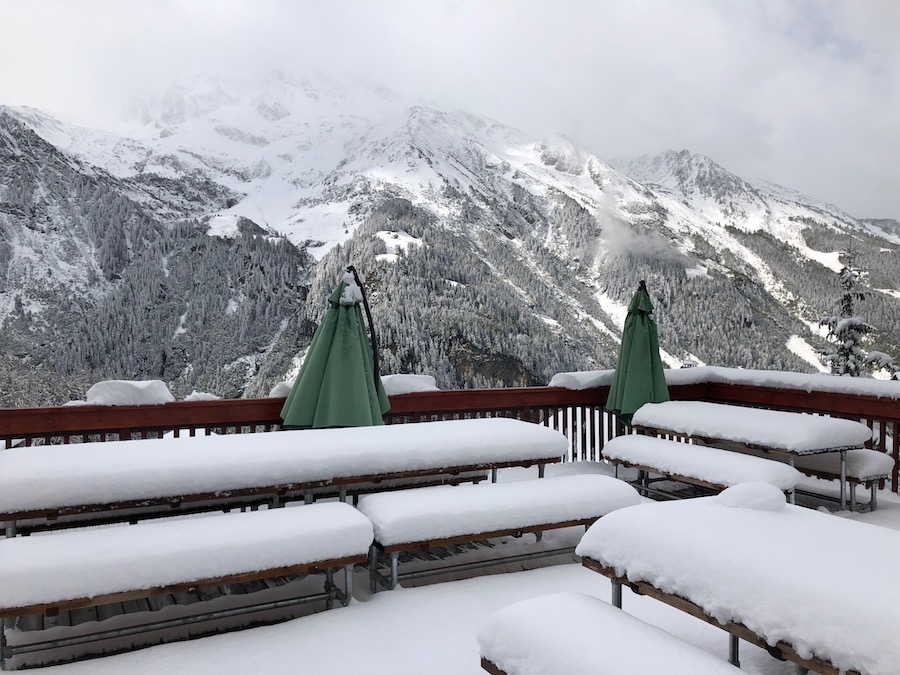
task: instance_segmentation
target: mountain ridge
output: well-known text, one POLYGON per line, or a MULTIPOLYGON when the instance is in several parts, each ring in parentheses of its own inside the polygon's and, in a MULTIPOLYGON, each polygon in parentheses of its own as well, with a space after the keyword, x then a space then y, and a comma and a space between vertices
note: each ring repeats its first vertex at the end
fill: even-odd
MULTIPOLYGON (((64 157, 72 158, 85 176, 57 181, 56 188, 78 202, 77 183, 94 172, 157 232, 147 249, 201 250, 225 299, 221 317, 207 311, 192 320, 191 288, 178 286, 149 252, 139 265, 125 247, 120 273, 149 275, 179 301, 154 318, 145 353, 135 346, 131 359, 149 362, 182 392, 193 386, 222 387, 221 396, 257 395, 294 368, 341 268, 350 262, 369 273, 375 314, 382 314, 382 363, 392 371, 429 371, 445 387, 543 384, 556 372, 613 365, 623 310, 639 278, 651 285, 667 361, 676 367, 683 360, 752 367, 816 368, 786 345, 795 337, 811 348, 822 343, 815 323, 837 293, 838 252, 851 235, 873 271, 873 288, 900 290, 895 267, 899 240, 889 221, 860 221, 809 198, 793 199, 788 189, 737 177, 704 156, 671 152, 638 163, 618 160, 608 163, 565 138, 536 139, 496 121, 419 102, 406 102, 382 90, 346 91, 305 80, 275 77, 276 87, 252 93, 207 81, 194 100, 186 84, 158 105, 137 105, 132 138, 69 126, 37 111, 7 108, 0 135, 13 118, 64 157), (252 285, 227 262, 230 247, 246 259, 278 259, 272 298, 257 276, 252 285), (191 326, 222 348, 206 367, 195 360, 204 348, 185 337, 191 326), (235 352, 223 343, 236 311, 245 337, 235 352), (243 376, 215 377, 234 363, 252 364, 243 376), (277 308, 254 329, 248 328, 270 304, 277 308), (419 242, 388 251, 392 238, 419 242)), ((122 360, 77 361, 85 346, 69 349, 65 369, 84 378, 121 377, 122 360)), ((27 307, 35 290, 13 278, 7 253, 6 290, 0 293, 1 332, 12 330, 15 296, 27 307)), ((890 352, 900 332, 900 304, 886 291, 872 307, 890 352)), ((122 276, 84 296, 90 308, 121 310, 122 276)), ((42 204, 43 179, 35 174, 14 207, 25 212, 42 204)), ((0 227, 19 233, 29 220, 0 202, 0 227)), ((75 262, 59 255, 52 263, 64 270, 75 262)), ((45 355, 48 370, 60 367, 45 355)))

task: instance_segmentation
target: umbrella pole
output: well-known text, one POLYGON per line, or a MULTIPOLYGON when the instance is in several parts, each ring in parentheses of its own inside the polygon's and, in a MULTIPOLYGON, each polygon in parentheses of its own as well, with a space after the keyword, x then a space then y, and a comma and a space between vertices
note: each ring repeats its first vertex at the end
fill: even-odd
POLYGON ((376 337, 370 309, 364 287, 354 266, 347 266, 347 271, 353 274, 354 279, 361 292, 366 316, 369 326, 370 340, 373 356, 373 375, 377 392, 378 383, 380 376, 380 371, 376 337))

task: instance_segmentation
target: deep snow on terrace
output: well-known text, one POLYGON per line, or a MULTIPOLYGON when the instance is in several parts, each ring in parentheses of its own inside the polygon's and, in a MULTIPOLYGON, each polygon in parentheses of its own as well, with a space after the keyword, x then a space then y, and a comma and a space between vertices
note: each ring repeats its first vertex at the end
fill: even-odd
MULTIPOLYGON (((245 675, 283 670, 288 664, 309 672, 388 675, 429 673, 435 675, 482 675, 476 635, 480 627, 496 611, 515 602, 551 593, 578 592, 610 601, 610 581, 580 565, 575 558, 554 558, 525 571, 522 566, 494 568, 493 573, 466 579, 446 580, 369 595, 365 571, 357 572, 353 602, 348 607, 301 617, 281 624, 147 648, 139 651, 40 669, 48 675, 190 674, 245 675)), ((725 660, 728 655, 728 636, 722 631, 652 599, 624 592, 625 611, 725 660)), ((751 675, 794 675, 794 665, 775 660, 765 650, 741 643, 741 670, 751 675)), ((845 518, 900 531, 900 498, 885 490, 879 496, 879 509, 873 513, 834 514, 828 517, 845 518)), ((545 533, 545 546, 552 547, 581 540, 582 528, 545 533)), ((605 466, 593 463, 571 463, 553 468, 553 473, 608 472, 605 466)), ((501 481, 531 477, 532 470, 511 469, 501 471, 501 481)), ((871 598, 859 598, 860 605, 879 611, 871 598)), ((677 664, 661 664, 667 674, 679 673, 677 664)), ((531 540, 509 540, 508 547, 527 545, 531 540)), ((859 556, 878 554, 859 550, 859 556)))

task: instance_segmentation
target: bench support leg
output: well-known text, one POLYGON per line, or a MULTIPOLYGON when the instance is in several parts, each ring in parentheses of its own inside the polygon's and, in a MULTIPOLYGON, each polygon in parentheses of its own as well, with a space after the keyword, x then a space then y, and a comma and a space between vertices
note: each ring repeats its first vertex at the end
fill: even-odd
POLYGON ((342 606, 347 606, 352 598, 353 586, 353 564, 344 565, 344 587, 343 596, 341 599, 342 606))
POLYGON ((740 667, 739 652, 739 638, 735 635, 729 634, 729 663, 739 668, 740 667))
POLYGON ((391 569, 390 578, 390 588, 391 590, 395 589, 398 583, 398 573, 399 551, 390 552, 390 565, 391 569))
POLYGON ((327 595, 326 604, 326 609, 332 609, 337 590, 334 584, 334 569, 330 567, 326 569, 326 575, 325 590, 327 595))
POLYGON ((878 481, 874 480, 871 485, 870 490, 870 510, 875 511, 877 507, 877 493, 878 481))
POLYGON ((620 609, 622 608, 622 584, 616 581, 612 581, 612 595, 611 599, 612 605, 620 609))
POLYGON ((342 503, 347 501, 347 489, 345 485, 342 485, 339 490, 339 499, 342 503))
POLYGON ((305 490, 304 493, 304 503, 308 505, 312 503, 313 501, 313 495, 312 490, 305 490))
POLYGON ((6 660, 8 651, 6 641, 6 636, 5 629, 6 619, 0 619, 0 668, 1 670, 6 660))
MULTIPOLYGON (((788 495, 790 505, 791 504, 796 504, 796 489, 792 488, 788 495)), ((791 468, 795 468, 795 460, 793 455, 788 455, 788 463, 791 468)))
POLYGON ((545 475, 545 469, 546 465, 542 463, 538 465, 538 477, 542 479, 545 475))
POLYGON ((4 521, 4 530, 6 538, 13 538, 16 534, 16 521, 4 521))
POLYGON ((334 583, 334 573, 335 569, 329 568, 326 572, 326 585, 325 589, 327 594, 326 609, 331 609, 335 599, 339 600, 342 606, 347 606, 352 596, 352 582, 353 564, 343 566, 344 575, 343 588, 338 588, 334 583))
POLYGON ((840 505, 841 510, 845 510, 846 508, 846 450, 842 450, 840 453, 840 505))
POLYGON ((368 565, 370 584, 370 593, 374 595, 377 591, 378 583, 378 551, 375 545, 373 543, 370 548, 368 565))
POLYGON ((494 469, 491 469, 491 482, 496 484, 498 476, 498 471, 496 468, 492 468, 494 469))
POLYGON ((373 594, 377 592, 379 584, 393 590, 399 584, 399 573, 398 568, 400 551, 394 551, 389 554, 390 566, 390 576, 388 577, 381 575, 378 570, 379 552, 374 543, 370 548, 368 565, 369 569, 370 591, 373 594))

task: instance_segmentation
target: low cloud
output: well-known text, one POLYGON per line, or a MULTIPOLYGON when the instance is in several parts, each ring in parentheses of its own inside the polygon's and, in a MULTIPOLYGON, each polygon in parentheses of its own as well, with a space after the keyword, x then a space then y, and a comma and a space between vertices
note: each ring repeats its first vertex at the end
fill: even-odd
POLYGON ((685 148, 708 155, 736 174, 775 181, 831 202, 858 216, 900 218, 900 117, 900 44, 900 5, 890 0, 740 3, 700 0, 673 3, 667 0, 550 3, 533 0, 422 2, 410 0, 315 2, 279 0, 78 0, 1 0, 0 103, 31 105, 99 126, 119 113, 133 96, 159 96, 182 68, 232 71, 250 75, 271 69, 359 75, 413 97, 423 97, 497 119, 545 138, 560 132, 603 158, 685 148))

